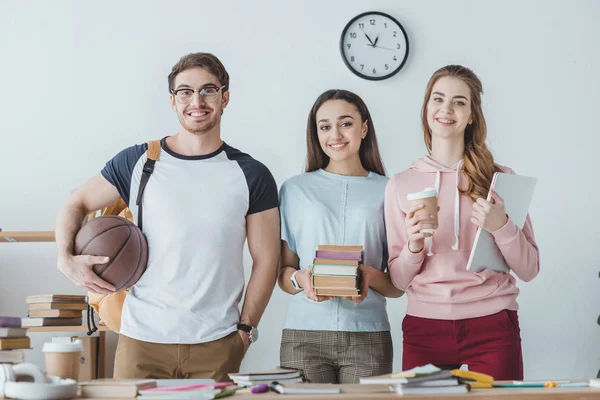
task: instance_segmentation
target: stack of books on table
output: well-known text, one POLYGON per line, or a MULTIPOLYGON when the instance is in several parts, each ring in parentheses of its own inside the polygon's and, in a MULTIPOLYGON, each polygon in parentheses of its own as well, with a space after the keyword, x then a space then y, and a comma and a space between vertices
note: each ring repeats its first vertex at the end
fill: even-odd
POLYGON ((58 326, 82 326, 82 311, 87 309, 86 296, 80 295, 69 295, 49 294, 47 295, 38 295, 26 297, 26 302, 28 306, 28 318, 23 318, 21 326, 25 327, 58 326))
POLYGON ((457 394, 469 392, 471 387, 491 387, 493 381, 493 377, 476 372, 459 370, 442 370, 430 364, 402 372, 364 378, 360 378, 360 384, 385 384, 389 385, 390 389, 398 394, 405 395, 428 394, 457 394))
POLYGON ((25 358, 23 349, 30 349, 30 339, 27 335, 27 330, 21 327, 22 321, 20 317, 6 316, 0 316, 0 363, 6 363, 15 364, 23 362, 25 358))
POLYGON ((291 369, 284 369, 278 368, 279 369, 248 373, 231 373, 227 375, 239 386, 252 386, 260 384, 270 384, 276 381, 277 382, 282 384, 299 383, 303 382, 303 378, 300 371, 291 369))
POLYGON ((336 296, 353 297, 360 296, 360 276, 359 265, 363 259, 363 246, 352 246, 318 245, 315 258, 313 262, 312 271, 313 287, 317 296, 336 296))

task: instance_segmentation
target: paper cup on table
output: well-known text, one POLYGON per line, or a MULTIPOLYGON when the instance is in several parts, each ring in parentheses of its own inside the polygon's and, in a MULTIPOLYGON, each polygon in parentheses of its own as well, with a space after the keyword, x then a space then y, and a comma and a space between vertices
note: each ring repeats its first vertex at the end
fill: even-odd
POLYGON ((44 343, 42 351, 43 351, 45 360, 46 374, 49 376, 57 376, 63 379, 72 379, 77 380, 79 375, 80 365, 80 359, 83 349, 82 343, 79 339, 70 343, 44 343))

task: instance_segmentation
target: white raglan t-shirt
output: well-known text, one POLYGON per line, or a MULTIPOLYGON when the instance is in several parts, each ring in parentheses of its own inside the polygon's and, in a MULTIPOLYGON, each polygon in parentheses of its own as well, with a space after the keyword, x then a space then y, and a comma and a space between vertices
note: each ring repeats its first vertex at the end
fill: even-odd
MULTIPOLYGON (((217 340, 236 330, 239 317, 239 304, 244 288, 243 249, 246 238, 246 217, 251 214, 278 207, 277 186, 269 170, 262 163, 224 143, 215 153, 199 156, 183 156, 169 150, 163 137, 160 159, 156 164, 143 195, 143 230, 148 240, 149 256, 147 269, 126 297, 122 317, 121 334, 139 340, 157 343, 193 344, 217 340)), ((125 149, 108 162, 101 173, 117 189, 137 220, 136 200, 143 167, 146 161, 147 143, 125 149)))

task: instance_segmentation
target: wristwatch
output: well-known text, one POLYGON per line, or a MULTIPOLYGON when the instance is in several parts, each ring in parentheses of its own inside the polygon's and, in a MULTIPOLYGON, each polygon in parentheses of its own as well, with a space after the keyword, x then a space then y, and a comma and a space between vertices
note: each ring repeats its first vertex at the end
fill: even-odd
POLYGON ((255 343, 258 339, 259 334, 258 333, 258 329, 249 325, 241 323, 237 323, 237 329, 243 331, 247 333, 249 337, 250 343, 255 343))
POLYGON ((296 274, 301 271, 300 270, 296 270, 292 275, 290 279, 291 281, 292 286, 297 290, 301 290, 302 289, 298 283, 296 279, 296 274))

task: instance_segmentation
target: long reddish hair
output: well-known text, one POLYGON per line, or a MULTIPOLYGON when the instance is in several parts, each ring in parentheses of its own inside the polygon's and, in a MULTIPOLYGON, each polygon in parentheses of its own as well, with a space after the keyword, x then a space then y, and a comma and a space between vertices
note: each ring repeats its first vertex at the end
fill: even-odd
POLYGON ((481 98, 483 92, 482 83, 472 70, 459 65, 448 65, 437 70, 430 79, 427 86, 422 109, 422 127, 427 150, 431 154, 432 146, 432 133, 427 120, 427 106, 435 83, 442 77, 452 77, 460 79, 469 87, 471 95, 471 113, 472 123, 465 128, 464 138, 465 146, 463 160, 463 170, 467 178, 468 183, 467 188, 458 190, 475 200, 480 197, 486 199, 495 172, 501 172, 499 166, 495 163, 492 155, 486 144, 487 131, 486 124, 482 109, 481 98))

